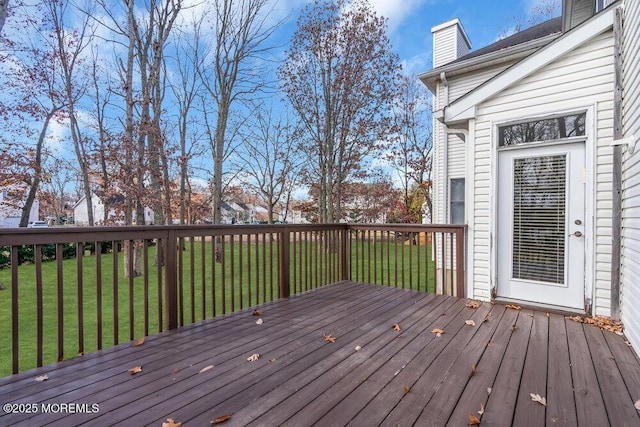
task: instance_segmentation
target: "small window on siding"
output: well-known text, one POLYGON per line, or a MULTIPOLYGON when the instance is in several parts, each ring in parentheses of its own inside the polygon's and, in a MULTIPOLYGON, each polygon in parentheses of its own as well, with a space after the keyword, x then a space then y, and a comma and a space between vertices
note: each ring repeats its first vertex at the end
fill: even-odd
POLYGON ((503 126, 499 128, 499 147, 535 142, 550 141, 580 136, 584 136, 586 131, 586 113, 576 114, 552 118, 548 118, 503 126))
POLYGON ((450 179, 450 224, 465 224, 465 180, 464 178, 450 179))

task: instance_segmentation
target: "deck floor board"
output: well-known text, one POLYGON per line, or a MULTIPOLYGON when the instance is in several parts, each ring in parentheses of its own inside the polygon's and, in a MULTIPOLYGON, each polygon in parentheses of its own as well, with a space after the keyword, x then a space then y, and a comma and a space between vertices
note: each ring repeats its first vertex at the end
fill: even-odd
POLYGON ((485 425, 619 425, 640 426, 640 418, 633 405, 640 397, 640 361, 621 336, 541 310, 513 310, 499 304, 482 303, 478 309, 465 307, 466 300, 408 290, 350 282, 343 282, 261 305, 263 325, 256 325, 252 308, 149 337, 138 347, 125 343, 87 355, 0 379, 0 403, 59 404, 98 404, 98 413, 0 414, 0 425, 40 426, 48 423, 70 425, 159 425, 169 417, 188 425, 205 425, 221 415, 232 414, 225 426, 317 425, 321 426, 402 425, 466 425, 472 413, 485 425), (547 398, 547 407, 531 400, 530 392, 547 398), (132 376, 127 369, 141 364, 142 372, 132 376), (48 374, 49 380, 36 383, 35 376, 48 374), (246 359, 255 352, 262 356, 254 363, 246 359), (336 337, 333 343, 323 340, 323 333, 336 337), (446 332, 438 337, 432 329, 441 328, 446 332))

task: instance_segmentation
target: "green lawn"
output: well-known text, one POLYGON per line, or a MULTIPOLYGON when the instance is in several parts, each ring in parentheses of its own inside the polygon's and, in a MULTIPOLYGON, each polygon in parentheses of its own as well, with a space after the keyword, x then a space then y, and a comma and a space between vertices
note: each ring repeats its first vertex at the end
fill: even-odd
MULTIPOLYGON (((114 314, 114 254, 101 254, 101 289, 98 289, 96 255, 82 257, 82 287, 79 293, 76 258, 62 261, 63 359, 94 351, 98 348, 98 324, 102 325, 102 348, 145 336, 145 318, 148 319, 148 334, 155 334, 161 330, 161 325, 158 300, 164 297, 164 287, 158 288, 158 272, 165 278, 164 268, 159 269, 152 265, 156 250, 152 245, 149 249, 149 260, 147 273, 131 281, 124 277, 122 252, 117 255, 117 290, 118 311, 114 314), (98 310, 98 295, 101 295, 101 311, 98 310), (80 324, 83 329, 81 349, 80 344, 80 324), (148 308, 148 317, 144 314, 146 299, 148 308), (114 332, 117 318, 117 340, 114 332), (79 306, 80 294, 83 302, 79 306)), ((210 241, 204 242, 186 240, 179 266, 179 288, 180 324, 185 324, 270 301, 278 296, 277 245, 251 242, 225 242, 223 253, 224 263, 213 262, 213 246, 210 241)), ((430 247, 408 246, 391 242, 378 242, 370 247, 359 245, 351 249, 351 279, 401 287, 403 275, 405 287, 425 289, 433 290, 433 265, 430 261, 430 247), (385 275, 389 267, 398 274, 385 275), (424 266, 430 263, 428 279, 424 266), (418 258, 422 261, 418 276, 418 258)), ((291 294, 340 280, 339 254, 324 250, 316 242, 296 242, 291 245, 291 294)), ((37 308, 35 265, 23 265, 18 268, 19 298, 19 370, 24 371, 36 366, 36 352, 37 308)), ((43 365, 58 361, 58 278, 56 262, 46 262, 42 264, 43 300, 43 365)), ((9 269, 0 269, 0 281, 8 287, 0 295, 0 377, 11 374, 11 281, 9 269)))

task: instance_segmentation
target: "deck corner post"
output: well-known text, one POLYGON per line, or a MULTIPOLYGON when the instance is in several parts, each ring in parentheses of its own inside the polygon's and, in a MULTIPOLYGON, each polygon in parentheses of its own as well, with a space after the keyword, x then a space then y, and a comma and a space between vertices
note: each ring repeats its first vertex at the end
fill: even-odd
POLYGON ((165 237, 166 251, 166 258, 165 263, 166 273, 165 292, 166 318, 167 330, 177 329, 178 323, 178 304, 177 281, 177 239, 175 230, 169 230, 166 239, 165 237))
POLYGON ((288 298, 290 294, 290 232, 288 228, 286 228, 279 234, 279 260, 278 264, 279 298, 288 298))

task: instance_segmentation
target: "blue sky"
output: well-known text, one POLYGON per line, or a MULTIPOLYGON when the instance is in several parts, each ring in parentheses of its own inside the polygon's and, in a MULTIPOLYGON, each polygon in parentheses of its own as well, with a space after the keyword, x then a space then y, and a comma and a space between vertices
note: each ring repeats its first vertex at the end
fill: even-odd
MULTIPOLYGON (((474 51, 495 41, 501 33, 508 31, 513 24, 514 17, 524 18, 532 12, 535 6, 541 0, 369 0, 378 13, 389 20, 389 34, 395 50, 408 70, 416 74, 426 71, 431 68, 432 41, 431 28, 439 24, 454 18, 459 18, 472 43, 474 51)), ((278 8, 293 10, 291 19, 282 31, 289 34, 295 29, 295 21, 302 1, 278 0, 278 8)), ((560 11, 558 6, 557 12, 558 16, 560 11)))

